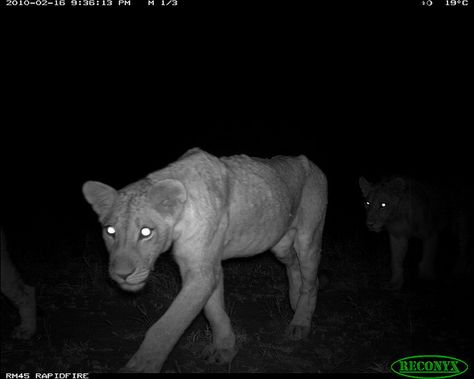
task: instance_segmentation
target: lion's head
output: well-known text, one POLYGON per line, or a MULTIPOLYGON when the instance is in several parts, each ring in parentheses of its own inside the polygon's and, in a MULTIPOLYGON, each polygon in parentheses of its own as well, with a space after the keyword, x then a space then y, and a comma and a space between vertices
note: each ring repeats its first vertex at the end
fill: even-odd
POLYGON ((365 200, 366 216, 366 223, 370 231, 379 232, 396 216, 400 199, 406 188, 406 182, 404 178, 400 177, 395 177, 376 184, 372 184, 363 177, 359 177, 359 185, 365 200))
POLYGON ((183 210, 187 195, 184 185, 180 181, 168 179, 159 181, 155 183, 148 179, 144 179, 118 191, 108 185, 98 182, 90 181, 83 184, 83 194, 98 215, 103 228, 103 237, 110 256, 109 271, 111 278, 119 284, 124 290, 137 291, 143 287, 158 255, 169 248, 173 239, 173 228, 183 210))

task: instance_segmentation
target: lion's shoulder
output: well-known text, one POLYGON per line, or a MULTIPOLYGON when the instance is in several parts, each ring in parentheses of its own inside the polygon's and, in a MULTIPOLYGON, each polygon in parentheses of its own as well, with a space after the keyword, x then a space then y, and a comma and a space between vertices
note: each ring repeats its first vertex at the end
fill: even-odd
POLYGON ((174 179, 182 181, 186 186, 193 186, 204 181, 219 181, 219 178, 222 177, 222 165, 219 158, 197 147, 195 147, 187 151, 174 162, 163 168, 149 174, 146 179, 150 181, 152 184, 160 181, 164 179, 174 179))

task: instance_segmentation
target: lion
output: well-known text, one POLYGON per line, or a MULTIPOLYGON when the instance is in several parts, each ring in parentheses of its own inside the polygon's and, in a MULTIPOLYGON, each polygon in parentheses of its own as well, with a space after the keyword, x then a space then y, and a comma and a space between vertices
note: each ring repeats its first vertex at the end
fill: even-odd
POLYGON ((366 223, 369 230, 376 232, 385 230, 389 233, 391 257, 391 277, 388 288, 392 290, 400 290, 404 283, 404 271, 403 264, 411 237, 421 239, 422 243, 422 257, 418 265, 418 274, 421 279, 429 280, 435 278, 435 260, 438 249, 440 233, 444 230, 451 229, 451 234, 457 238, 459 247, 459 257, 454 269, 455 274, 461 273, 466 266, 468 259, 468 214, 466 204, 463 200, 465 196, 459 191, 450 191, 409 178, 398 176, 394 176, 372 185, 363 177, 359 177, 359 186, 365 199, 366 217, 366 223))
POLYGON ((14 330, 12 336, 17 339, 29 339, 36 333, 36 311, 35 288, 25 284, 13 264, 7 250, 4 230, 0 228, 1 250, 1 292, 18 308, 20 316, 21 322, 14 330))
POLYGON ((287 330, 290 340, 300 340, 310 334, 312 318, 316 307, 319 284, 317 274, 321 256, 321 244, 327 204, 327 182, 324 173, 304 156, 292 157, 277 156, 270 159, 251 158, 245 155, 218 158, 197 148, 188 151, 175 162, 118 191, 101 182, 89 181, 83 185, 83 194, 98 215, 103 229, 103 237, 110 256, 109 275, 124 290, 137 291, 143 288, 158 256, 172 246, 174 258, 179 266, 183 284, 179 293, 167 311, 147 332, 141 345, 125 366, 125 371, 146 372, 159 372, 168 355, 187 327, 202 309, 212 328, 213 338, 212 344, 204 350, 204 355, 208 363, 230 363, 237 353, 236 340, 229 318, 224 309, 223 271, 221 261, 229 258, 251 256, 270 249, 286 266, 289 280, 289 297, 294 316, 287 330))

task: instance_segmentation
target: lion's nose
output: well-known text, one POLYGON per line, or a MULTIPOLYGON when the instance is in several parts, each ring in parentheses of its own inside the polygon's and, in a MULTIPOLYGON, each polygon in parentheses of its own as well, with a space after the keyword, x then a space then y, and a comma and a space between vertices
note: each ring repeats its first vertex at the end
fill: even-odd
POLYGON ((126 281, 126 278, 134 271, 128 272, 119 272, 115 271, 115 275, 121 279, 124 279, 122 280, 126 281))
POLYGON ((121 279, 125 281, 127 277, 131 275, 134 272, 135 268, 130 262, 124 261, 117 261, 113 266, 112 270, 114 275, 121 279))

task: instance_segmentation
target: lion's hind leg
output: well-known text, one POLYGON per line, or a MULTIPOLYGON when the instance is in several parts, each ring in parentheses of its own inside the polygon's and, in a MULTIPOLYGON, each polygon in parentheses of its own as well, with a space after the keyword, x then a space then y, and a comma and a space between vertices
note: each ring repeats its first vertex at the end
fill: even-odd
POLYGON ((295 240, 294 247, 301 274, 301 283, 299 291, 299 298, 296 307, 294 316, 288 328, 288 337, 293 340, 299 340, 308 336, 311 330, 311 324, 313 315, 316 307, 319 283, 317 274, 321 255, 322 231, 322 225, 317 229, 313 235, 308 235, 297 233, 295 240))
POLYGON ((453 275, 458 278, 471 276, 474 271, 474 265, 473 258, 471 254, 470 244, 472 241, 470 237, 470 229, 472 222, 467 214, 462 214, 457 217, 456 221, 454 224, 454 233, 457 238, 459 253, 458 257, 453 267, 452 272, 453 275))
POLYGON ((324 174, 314 166, 303 190, 301 201, 298 210, 295 227, 296 231, 293 246, 295 251, 300 273, 300 283, 297 303, 294 316, 288 328, 288 337, 293 340, 299 340, 308 336, 311 330, 311 324, 313 315, 316 308, 319 285, 318 274, 318 270, 321 257, 322 239, 326 213, 327 201, 327 183, 324 174))
POLYGON ((316 307, 318 287, 319 286, 317 274, 320 258, 322 232, 322 228, 313 235, 309 236, 301 235, 296 235, 300 232, 292 228, 272 250, 280 261, 286 265, 287 273, 289 281, 289 294, 291 306, 295 313, 293 318, 287 330, 287 335, 290 340, 299 340, 304 338, 309 335, 311 328, 311 322, 314 311, 316 307))
POLYGON ((296 309, 300 294, 301 280, 301 275, 300 266, 296 254, 296 252, 293 246, 296 232, 296 229, 292 228, 284 236, 271 250, 280 261, 285 264, 289 283, 289 296, 291 308, 295 311, 296 309))

